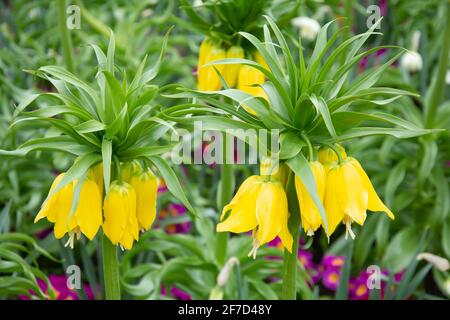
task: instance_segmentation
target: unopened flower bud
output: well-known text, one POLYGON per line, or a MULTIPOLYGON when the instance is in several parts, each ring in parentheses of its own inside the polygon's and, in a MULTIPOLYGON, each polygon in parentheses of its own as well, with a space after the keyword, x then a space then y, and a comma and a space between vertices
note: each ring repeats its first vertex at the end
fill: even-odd
POLYGON ((409 51, 405 53, 404 53, 401 59, 401 63, 402 67, 406 69, 409 72, 416 72, 421 70, 423 65, 422 57, 421 56, 418 52, 414 51, 409 51))
POLYGON ((293 26, 294 26, 300 29, 300 31, 302 38, 306 38, 306 39, 311 41, 315 39, 317 35, 320 30, 320 24, 314 19, 307 17, 295 17, 297 18, 293 18, 291 22, 293 26))

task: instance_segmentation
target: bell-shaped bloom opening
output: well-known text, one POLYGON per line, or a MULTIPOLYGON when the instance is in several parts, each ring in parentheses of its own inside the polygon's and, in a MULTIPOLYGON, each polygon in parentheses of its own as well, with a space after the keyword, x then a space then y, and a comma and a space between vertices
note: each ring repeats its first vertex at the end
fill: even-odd
POLYGON ((83 183, 80 193, 79 200, 76 210, 74 214, 77 224, 79 227, 81 232, 90 240, 94 238, 98 231, 102 223, 102 197, 98 185, 91 179, 87 178, 83 183))
POLYGON ((129 184, 125 182, 120 183, 115 181, 111 184, 109 192, 104 202, 104 218, 103 229, 105 234, 114 245, 120 242, 124 236, 126 230, 127 232, 126 238, 129 236, 129 232, 130 224, 134 225, 133 221, 137 221, 136 214, 136 193, 133 187, 129 184))
POLYGON ((276 237, 279 236, 284 247, 291 253, 293 240, 288 228, 288 219, 289 215, 287 198, 283 187, 281 183, 268 181, 262 184, 261 189, 258 195, 256 206, 256 216, 258 224, 258 228, 256 235, 257 245, 260 246, 271 241, 276 237))
MULTIPOLYGON (((304 230, 307 235, 312 236, 322 223, 322 218, 318 209, 316 205, 309 194, 300 178, 296 176, 295 181, 297 196, 299 203, 301 216, 302 226, 304 230)), ((325 170, 322 164, 318 161, 314 161, 309 164, 315 180, 317 193, 321 202, 325 201, 324 200, 325 190, 326 174, 325 170)))
POLYGON ((136 212, 139 225, 139 229, 144 230, 148 230, 153 223, 155 219, 156 215, 156 205, 158 184, 158 180, 151 171, 148 170, 132 177, 130 183, 136 191, 136 212))
POLYGON ((349 158, 351 165, 356 169, 358 174, 360 178, 364 189, 367 193, 368 199, 368 207, 367 207, 370 211, 379 212, 377 211, 384 212, 392 219, 395 219, 395 217, 391 210, 383 203, 377 194, 369 178, 364 170, 360 164, 359 161, 354 158, 349 158))
POLYGON ((226 231, 236 233, 247 232, 256 228, 257 224, 256 213, 256 208, 257 200, 262 184, 262 179, 257 176, 252 176, 245 180, 232 200, 224 209, 221 218, 223 221, 218 224, 216 228, 217 232, 222 232, 226 231), (225 215, 228 210, 232 210, 228 217, 224 220, 225 215))

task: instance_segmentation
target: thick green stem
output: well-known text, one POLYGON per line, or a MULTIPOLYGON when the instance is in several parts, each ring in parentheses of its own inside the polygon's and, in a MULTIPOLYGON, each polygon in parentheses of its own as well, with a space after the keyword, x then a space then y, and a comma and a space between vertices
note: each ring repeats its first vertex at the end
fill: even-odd
POLYGON ((430 90, 431 90, 429 103, 426 106, 426 128, 432 128, 434 124, 439 104, 441 102, 445 85, 445 79, 449 60, 450 42, 450 2, 447 3, 446 20, 446 25, 442 40, 442 45, 439 58, 437 75, 430 90))
POLYGON ((105 289, 105 298, 108 300, 121 300, 120 289, 119 266, 118 262, 117 251, 116 245, 113 245, 108 238, 104 234, 102 241, 103 268, 104 283, 105 289))
POLYGON ((60 32, 61 42, 65 64, 67 68, 67 70, 73 73, 75 69, 74 66, 72 54, 73 54, 71 37, 70 37, 68 29, 66 25, 66 0, 58 0, 57 3, 58 8, 59 28, 60 32))
MULTIPOLYGON (((234 171, 233 164, 226 163, 227 149, 226 135, 223 133, 223 151, 222 156, 223 163, 221 166, 221 178, 219 188, 218 208, 219 212, 221 211, 226 204, 228 204, 232 197, 234 189, 234 171)), ((226 259, 227 253, 228 233, 224 232, 217 233, 216 254, 216 258, 219 265, 223 265, 226 259)), ((230 148, 231 152, 232 152, 234 156, 234 149, 230 148)))
POLYGON ((289 175, 287 186, 287 193, 290 216, 289 219, 289 229, 293 239, 292 253, 289 253, 286 249, 284 253, 283 268, 282 297, 283 300, 296 300, 296 281, 298 258, 298 251, 300 220, 300 214, 298 201, 295 188, 295 177, 292 171, 289 175))

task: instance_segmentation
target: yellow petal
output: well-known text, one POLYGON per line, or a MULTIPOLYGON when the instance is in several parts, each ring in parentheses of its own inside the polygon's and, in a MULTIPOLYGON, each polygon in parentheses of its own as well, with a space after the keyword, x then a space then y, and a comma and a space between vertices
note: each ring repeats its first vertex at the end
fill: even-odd
POLYGON ((339 166, 338 167, 338 188, 336 194, 340 207, 343 211, 345 216, 351 217, 351 221, 354 221, 363 226, 366 218, 367 202, 367 193, 364 189, 360 178, 356 169, 347 161, 339 166))
MULTIPOLYGON (((299 177, 295 176, 295 184, 301 213, 302 225, 306 233, 313 232, 317 230, 322 223, 322 218, 318 209, 299 177)), ((325 170, 321 163, 317 161, 313 161, 315 162, 310 162, 310 167, 314 177, 316 184, 318 196, 323 203, 325 191, 325 185, 326 175, 325 170)))
POLYGON ((233 199, 234 203, 231 209, 230 215, 222 222, 218 224, 216 228, 217 232, 222 232, 227 231, 237 233, 246 232, 252 230, 257 226, 256 209, 257 198, 262 185, 258 180, 255 184, 251 182, 250 177, 242 184, 240 189, 241 193, 239 191, 233 199))
POLYGON ((214 91, 219 90, 221 86, 221 81, 215 69, 216 68, 223 76, 225 68, 225 65, 216 65, 204 66, 204 64, 218 60, 226 58, 226 54, 225 50, 217 46, 213 46, 212 48, 209 48, 209 51, 206 55, 205 60, 202 65, 199 66, 198 73, 198 89, 204 91, 214 91))
POLYGON ((136 195, 132 186, 125 182, 120 183, 114 181, 111 185, 109 193, 104 202, 104 217, 103 230, 113 244, 117 244, 123 236, 125 230, 129 224, 130 214, 135 214, 136 204, 136 195))
POLYGON ((211 41, 209 39, 205 39, 201 44, 199 50, 199 54, 198 65, 197 64, 198 71, 205 63, 206 60, 207 62, 207 57, 210 52, 212 45, 211 41))
POLYGON ((242 183, 237 192, 229 204, 228 204, 223 208, 222 213, 220 219, 222 221, 225 216, 226 212, 227 212, 233 208, 239 200, 240 197, 251 187, 255 184, 263 182, 262 181, 261 177, 254 175, 249 177, 242 183))
POLYGON ((326 179, 324 201, 324 205, 326 213, 328 225, 328 236, 330 236, 335 230, 337 226, 342 220, 344 216, 344 211, 340 208, 336 191, 341 187, 338 180, 339 171, 337 166, 332 166, 328 171, 326 179))
MULTIPOLYGON (((238 89, 247 93, 255 97, 261 97, 267 100, 269 100, 264 90, 259 86, 253 86, 256 85, 262 85, 265 80, 264 74, 260 71, 250 66, 245 65, 240 68, 238 79, 238 89)), ((252 114, 257 114, 251 109, 247 105, 243 104, 243 106, 248 112, 252 114)))
MULTIPOLYGON (((229 65, 225 65, 224 78, 226 81, 229 87, 231 88, 236 86, 238 74, 241 67, 241 65, 239 64, 227 64, 229 65)), ((226 54, 226 58, 244 58, 244 51, 241 47, 237 46, 232 46, 227 50, 226 54)))
POLYGON ((258 228, 256 236, 260 246, 272 240, 280 234, 284 235, 286 231, 282 228, 287 228, 288 216, 288 204, 286 195, 281 183, 268 181, 262 184, 261 189, 258 195, 256 209, 256 215, 258 223, 258 228))
POLYGON ((63 237, 66 233, 71 231, 77 227, 76 219, 73 213, 69 220, 69 216, 72 208, 73 195, 74 191, 73 182, 63 187, 58 193, 59 193, 55 207, 57 208, 56 212, 56 216, 54 228, 54 233, 56 238, 59 239, 63 237))
POLYGON ((158 182, 155 176, 150 172, 148 171, 136 176, 131 178, 131 184, 136 192, 136 211, 137 217, 139 224, 140 229, 148 230, 154 221, 156 216, 156 203, 158 182))
POLYGON ((92 179, 97 185, 101 195, 103 195, 103 186, 104 182, 103 171, 103 163, 100 163, 96 165, 89 170, 88 178, 92 179))
POLYGON ((368 209, 372 211, 381 211, 386 213, 391 219, 395 219, 395 217, 391 210, 384 204, 378 196, 369 178, 364 170, 360 164, 359 161, 354 158, 349 158, 350 162, 356 169, 359 174, 364 188, 368 195, 368 209))
POLYGON ((81 186, 79 201, 77 208, 74 214, 78 225, 82 233, 90 240, 91 240, 95 237, 102 222, 102 198, 99 189, 98 185, 91 179, 87 178, 84 182, 82 188, 81 186))
MULTIPOLYGON (((44 202, 37 216, 36 216, 34 221, 35 223, 41 219, 45 217, 51 222, 55 222, 56 218, 56 211, 57 207, 54 206, 57 202, 58 192, 44 202)), ((51 186, 49 193, 50 195, 53 191, 58 185, 62 179, 64 175, 64 173, 60 173, 54 180, 51 186)))

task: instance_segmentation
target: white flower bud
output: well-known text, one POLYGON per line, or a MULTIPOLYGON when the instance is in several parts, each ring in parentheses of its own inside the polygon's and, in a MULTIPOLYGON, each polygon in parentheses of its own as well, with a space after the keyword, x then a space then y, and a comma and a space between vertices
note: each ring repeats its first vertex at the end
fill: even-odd
POLYGON ((198 7, 203 6, 203 1, 201 0, 195 0, 193 4, 193 7, 198 7))
POLYGON ((307 17, 295 17, 297 18, 293 18, 291 22, 293 26, 294 26, 300 29, 300 31, 302 38, 306 38, 306 39, 311 41, 315 39, 317 35, 320 30, 320 24, 314 19, 307 17))
POLYGON ((401 66, 409 72, 416 72, 421 70, 423 65, 422 57, 421 56, 418 52, 414 51, 409 51, 404 53, 401 59, 401 66))
POLYGON ((450 269, 450 262, 446 259, 442 257, 430 253, 425 252, 418 254, 417 259, 418 260, 424 260, 431 264, 441 271, 444 272, 450 269))
POLYGON ((448 85, 450 85, 450 69, 448 70, 447 71, 445 80, 448 85))
POLYGON ((220 287, 224 287, 228 281, 229 278, 232 270, 234 266, 239 264, 239 260, 235 257, 231 257, 226 263, 225 265, 219 273, 218 277, 217 278, 217 285, 220 287))

